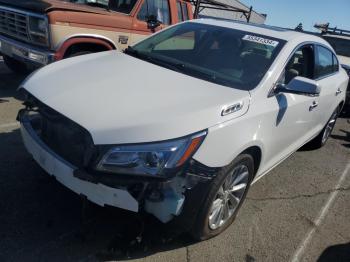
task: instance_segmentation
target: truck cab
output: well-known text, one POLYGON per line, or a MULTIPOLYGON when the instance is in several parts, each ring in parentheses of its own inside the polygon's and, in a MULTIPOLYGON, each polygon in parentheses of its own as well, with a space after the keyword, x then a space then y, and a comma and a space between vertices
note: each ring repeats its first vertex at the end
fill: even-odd
POLYGON ((0 53, 8 67, 14 71, 20 73, 66 58, 91 53, 110 50, 123 50, 128 46, 167 26, 193 18, 191 4, 182 0, 66 0, 22 1, 0 0, 0 53))

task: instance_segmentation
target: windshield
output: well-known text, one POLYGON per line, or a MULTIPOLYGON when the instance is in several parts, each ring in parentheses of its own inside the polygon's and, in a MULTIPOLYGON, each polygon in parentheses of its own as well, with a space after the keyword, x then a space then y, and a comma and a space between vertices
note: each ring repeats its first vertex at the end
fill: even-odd
POLYGON ((335 51, 337 55, 346 56, 346 57, 350 57, 350 38, 349 40, 340 38, 330 37, 325 36, 324 38, 328 41, 335 51))
POLYGON ((119 12, 126 13, 126 14, 130 13, 134 6, 137 0, 69 0, 69 2, 80 4, 83 4, 91 6, 95 6, 113 10, 119 12))
POLYGON ((188 75, 219 84, 239 89, 250 90, 254 88, 261 80, 285 43, 286 41, 249 32, 241 31, 228 28, 197 23, 190 22, 177 25, 161 32, 127 49, 126 53, 147 61, 161 65, 188 75))

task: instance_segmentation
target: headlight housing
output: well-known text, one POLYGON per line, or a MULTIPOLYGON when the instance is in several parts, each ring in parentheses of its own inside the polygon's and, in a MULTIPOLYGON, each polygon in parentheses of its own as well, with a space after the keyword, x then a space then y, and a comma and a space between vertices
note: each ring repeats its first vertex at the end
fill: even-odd
POLYGON ((47 19, 45 17, 29 16, 29 22, 28 27, 30 38, 33 42, 34 43, 47 46, 49 44, 48 23, 47 19))
POLYGON ((199 133, 186 137, 168 141, 133 145, 124 145, 112 147, 100 160, 96 168, 99 171, 111 173, 117 173, 122 174, 160 177, 164 176, 164 171, 182 166, 197 150, 208 132, 204 131, 199 133))

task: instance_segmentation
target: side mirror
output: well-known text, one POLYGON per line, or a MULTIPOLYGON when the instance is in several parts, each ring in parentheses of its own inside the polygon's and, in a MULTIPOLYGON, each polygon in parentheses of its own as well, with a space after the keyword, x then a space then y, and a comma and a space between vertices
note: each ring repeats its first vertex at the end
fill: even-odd
POLYGON ((281 84, 277 84, 276 88, 275 89, 275 93, 288 93, 301 95, 314 96, 318 96, 320 93, 320 88, 317 83, 316 81, 308 79, 309 78, 299 77, 300 76, 293 78, 287 85, 281 84))
POLYGON ((157 18, 157 16, 153 15, 149 15, 147 18, 147 27, 153 31, 156 30, 154 29, 161 25, 161 23, 157 18))

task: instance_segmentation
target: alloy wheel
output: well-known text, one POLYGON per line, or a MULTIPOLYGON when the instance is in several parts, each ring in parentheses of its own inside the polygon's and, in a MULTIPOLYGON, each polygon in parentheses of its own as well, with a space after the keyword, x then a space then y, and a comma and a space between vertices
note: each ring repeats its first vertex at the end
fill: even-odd
POLYGON ((214 230, 224 225, 232 216, 239 205, 243 197, 247 187, 249 179, 249 171, 247 166, 244 165, 240 165, 236 167, 228 174, 223 183, 220 187, 212 204, 211 209, 209 216, 209 228, 214 230))

